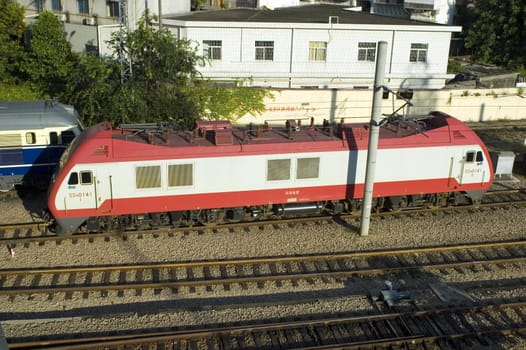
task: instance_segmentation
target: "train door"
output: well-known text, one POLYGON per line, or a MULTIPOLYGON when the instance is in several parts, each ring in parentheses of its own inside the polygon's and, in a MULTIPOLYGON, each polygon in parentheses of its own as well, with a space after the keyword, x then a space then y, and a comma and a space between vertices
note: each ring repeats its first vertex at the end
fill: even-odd
POLYGON ((94 180, 95 187, 96 193, 96 199, 97 211, 101 214, 107 214, 112 212, 114 208, 113 205, 113 187, 112 176, 108 174, 107 169, 103 168, 98 170, 97 175, 94 180))
POLYGON ((462 164, 459 179, 459 184, 474 183, 480 182, 484 181, 484 176, 487 176, 489 174, 484 174, 484 157, 482 151, 469 150, 465 152, 462 160, 462 164))
POLYGON ((86 170, 80 170, 71 172, 67 180, 67 192, 64 199, 65 210, 73 210, 92 209, 96 208, 96 193, 94 183, 94 178, 92 170, 86 170))
POLYGON ((111 177, 107 181, 107 175, 95 173, 91 170, 81 170, 77 171, 71 172, 67 181, 68 187, 68 192, 66 195, 65 202, 66 210, 85 209, 94 209, 102 213, 107 213, 112 211, 113 207, 113 200, 111 192, 111 177))

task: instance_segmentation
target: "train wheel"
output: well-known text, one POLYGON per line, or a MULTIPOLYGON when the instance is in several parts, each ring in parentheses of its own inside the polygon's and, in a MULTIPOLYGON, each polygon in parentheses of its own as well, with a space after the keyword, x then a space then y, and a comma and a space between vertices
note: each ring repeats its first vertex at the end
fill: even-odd
POLYGON ((442 208, 447 206, 449 194, 444 194, 438 193, 440 194, 436 194, 428 195, 426 199, 427 203, 427 207, 430 209, 437 209, 442 208))

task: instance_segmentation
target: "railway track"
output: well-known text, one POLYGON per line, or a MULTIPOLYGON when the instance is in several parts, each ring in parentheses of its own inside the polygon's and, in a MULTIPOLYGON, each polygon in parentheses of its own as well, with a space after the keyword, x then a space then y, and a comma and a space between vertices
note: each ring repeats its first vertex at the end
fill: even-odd
POLYGON ((302 280, 312 284, 329 279, 339 281, 356 276, 393 276, 404 273, 418 274, 434 270, 446 271, 451 269, 468 271, 475 266, 500 266, 512 264, 523 264, 526 260, 526 241, 512 241, 491 243, 407 249, 297 256, 287 256, 230 260, 159 263, 45 268, 6 269, 0 270, 0 294, 14 297, 22 295, 49 294, 65 293, 66 298, 71 298, 72 293, 107 293, 114 290, 122 296, 126 290, 133 290, 140 295, 144 289, 157 290, 169 289, 176 294, 180 288, 187 288, 191 291, 199 287, 211 291, 216 285, 228 290, 235 285, 257 284, 260 289, 268 283, 273 283, 279 286, 284 283, 297 283, 302 280))
POLYGON ((432 344, 441 349, 476 348, 489 345, 503 336, 514 334, 524 334, 526 330, 526 302, 510 302, 497 305, 475 305, 467 307, 459 307, 419 310, 411 310, 355 316, 338 315, 331 317, 285 321, 276 323, 258 323, 212 328, 179 330, 175 327, 170 330, 157 330, 90 335, 72 335, 56 339, 8 339, 10 349, 36 349, 44 347, 48 349, 97 349, 106 348, 193 349, 244 349, 248 348, 267 349, 283 348, 324 349, 342 348, 351 349, 391 349, 396 348, 429 349, 432 344))
MULTIPOLYGON (((330 223, 335 224, 335 218, 328 216, 321 216, 317 217, 307 217, 240 223, 232 223, 215 226, 201 226, 176 228, 172 227, 161 227, 149 229, 141 229, 125 231, 83 234, 82 233, 68 236, 58 236, 53 233, 45 222, 37 222, 0 225, 0 245, 4 245, 10 248, 15 248, 21 245, 28 248, 31 243, 43 245, 47 242, 54 242, 58 244, 62 241, 88 239, 92 241, 96 239, 126 239, 130 237, 146 235, 172 235, 192 231, 223 230, 250 230, 254 228, 261 229, 265 227, 314 223, 330 223)), ((391 216, 421 215, 441 213, 462 213, 468 211, 512 207, 521 207, 526 205, 526 190, 522 189, 509 189, 487 192, 482 202, 476 205, 455 206, 435 208, 425 208, 385 212, 371 213, 373 219, 391 216)), ((360 219, 360 213, 343 215, 337 218, 337 224, 360 219)))

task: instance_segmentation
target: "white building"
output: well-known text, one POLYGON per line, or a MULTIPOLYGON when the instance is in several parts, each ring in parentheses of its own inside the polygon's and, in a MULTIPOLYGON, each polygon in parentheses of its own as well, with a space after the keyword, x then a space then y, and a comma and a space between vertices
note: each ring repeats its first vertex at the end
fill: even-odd
POLYGON ((79 52, 92 52, 102 54, 108 54, 105 41, 109 40, 113 32, 119 30, 122 19, 120 15, 120 8, 121 2, 126 10, 124 14, 126 25, 130 30, 134 30, 139 19, 147 8, 151 14, 158 16, 160 10, 163 15, 169 15, 190 13, 191 7, 191 0, 80 0, 17 0, 17 2, 25 8, 25 15, 28 22, 44 10, 52 11, 61 20, 68 39, 72 45, 73 50, 79 52))
POLYGON ((226 81, 234 79, 252 79, 254 85, 281 88, 371 88, 374 78, 376 47, 378 41, 386 41, 388 45, 386 69, 386 85, 392 88, 442 88, 450 75, 446 74, 451 33, 461 31, 461 27, 382 16, 361 12, 352 11, 345 7, 328 4, 315 4, 301 6, 270 9, 236 9, 195 12, 187 15, 163 17, 163 24, 178 37, 194 41, 201 52, 210 58, 209 64, 199 69, 206 78, 226 81))
POLYGON ((444 24, 452 24, 456 13, 456 0, 364 0, 370 2, 370 12, 376 14, 426 21, 444 24))

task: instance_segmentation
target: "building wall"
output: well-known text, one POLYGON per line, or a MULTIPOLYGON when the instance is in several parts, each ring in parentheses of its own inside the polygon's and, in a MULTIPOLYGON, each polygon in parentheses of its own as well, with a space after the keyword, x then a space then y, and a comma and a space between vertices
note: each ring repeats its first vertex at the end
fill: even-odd
POLYGON ((229 27, 221 25, 204 23, 188 25, 166 20, 166 25, 174 35, 194 41, 195 45, 201 47, 204 40, 222 40, 222 60, 212 60, 200 70, 204 76, 213 79, 227 79, 231 77, 239 77, 252 78, 255 86, 287 88, 314 87, 323 88, 341 88, 364 87, 371 88, 374 81, 375 62, 358 60, 358 42, 371 42, 386 41, 388 45, 386 69, 386 85, 392 88, 406 87, 439 89, 443 87, 446 79, 454 77, 447 74, 448 50, 451 32, 426 31, 416 26, 409 29, 394 29, 393 27, 377 28, 349 29, 341 28, 337 29, 302 26, 292 28, 277 25, 244 27, 233 25, 229 27), (255 40, 274 41, 274 60, 255 60, 255 40), (312 40, 327 42, 326 61, 309 61, 309 44, 312 40), (411 43, 428 43, 427 62, 409 62, 411 43))
MULTIPOLYGON (((302 125, 307 123, 312 116, 317 124, 321 124, 324 119, 334 122, 339 122, 343 117, 346 122, 366 122, 370 121, 373 94, 372 90, 358 89, 284 89, 280 90, 271 90, 274 97, 265 99, 265 111, 260 115, 255 117, 248 114, 238 120, 239 124, 260 123, 267 121, 278 124, 287 119, 303 119, 302 125)), ((439 110, 452 115, 463 121, 495 121, 503 119, 526 119, 526 96, 521 89, 513 88, 503 89, 440 90, 415 90, 411 102, 414 106, 402 109, 399 113, 407 113, 413 115, 423 115, 435 110, 439 110)), ((391 97, 382 101, 382 114, 389 114, 403 105, 404 101, 391 97)))
MULTIPOLYGON (((119 29, 118 25, 120 21, 119 17, 114 16, 110 16, 109 9, 106 0, 89 0, 89 14, 79 13, 78 4, 77 0, 61 0, 62 7, 62 11, 54 11, 53 10, 51 1, 41 1, 43 8, 39 9, 35 0, 17 0, 18 3, 25 7, 25 14, 28 22, 37 17, 40 10, 46 10, 53 11, 60 18, 65 18, 64 26, 68 39, 72 45, 73 50, 79 52, 85 52, 87 47, 91 49, 94 45, 99 47, 101 55, 107 55, 108 51, 107 47, 97 34, 99 31, 99 26, 106 26, 101 31, 106 34, 109 30, 114 31, 119 29)), ((138 21, 147 7, 151 14, 159 15, 159 0, 127 0, 128 9, 127 16, 129 29, 134 30, 138 21)), ((167 0, 161 0, 161 8, 162 14, 168 15, 181 14, 186 14, 190 12, 191 0, 179 0, 175 1, 167 0)))

